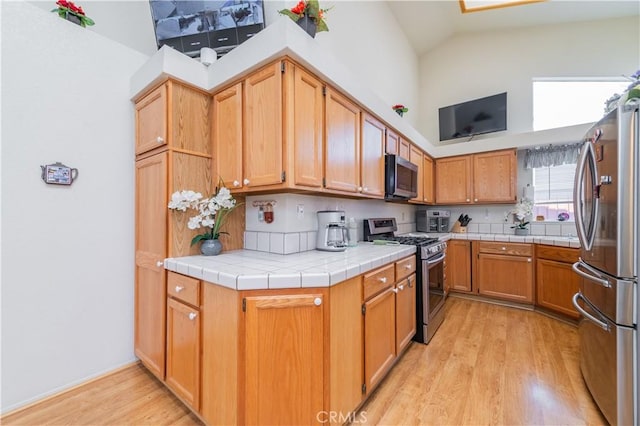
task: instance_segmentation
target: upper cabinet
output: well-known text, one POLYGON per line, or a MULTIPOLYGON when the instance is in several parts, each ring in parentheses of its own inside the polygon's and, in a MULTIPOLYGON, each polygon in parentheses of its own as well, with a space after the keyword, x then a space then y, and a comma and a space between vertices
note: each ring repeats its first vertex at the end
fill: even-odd
POLYGON ((423 195, 423 188, 424 184, 423 179, 423 152, 418 147, 411 145, 410 150, 410 162, 417 166, 418 171, 417 182, 417 193, 416 197, 409 200, 409 202, 416 203, 424 204, 423 195))
POLYGON ((361 161, 360 169, 361 179, 360 192, 365 195, 382 198, 384 197, 384 149, 386 138, 386 126, 369 114, 362 113, 361 161))
POLYGON ((209 129, 209 114, 210 96, 206 93, 191 88, 169 80, 164 84, 158 87, 136 102, 135 106, 136 122, 136 137, 135 154, 139 155, 154 150, 160 151, 168 147, 179 150, 211 156, 209 129))
POLYGON ((434 180, 434 161, 432 158, 425 154, 423 158, 423 166, 422 170, 423 176, 423 199, 424 203, 431 204, 435 203, 434 180))
POLYGON ((212 121, 213 176, 221 178, 232 191, 268 190, 294 188, 320 188, 322 183, 323 102, 323 84, 313 76, 288 61, 277 61, 251 74, 241 81, 213 95, 212 121))
POLYGON ((512 203, 516 201, 517 196, 516 192, 517 164, 515 149, 503 150, 477 154, 436 159, 435 175, 436 189, 436 203, 441 204, 503 203, 512 203))
POLYGON ((387 129, 386 146, 386 153, 391 154, 398 155, 404 159, 410 160, 410 143, 406 140, 402 138, 396 133, 389 129, 387 129))

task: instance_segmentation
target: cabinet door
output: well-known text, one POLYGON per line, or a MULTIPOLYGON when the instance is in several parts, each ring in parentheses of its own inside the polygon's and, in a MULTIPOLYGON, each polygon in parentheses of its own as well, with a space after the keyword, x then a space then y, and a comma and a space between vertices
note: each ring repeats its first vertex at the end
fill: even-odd
POLYGON ((327 87, 325 102, 326 114, 325 127, 326 131, 325 158, 325 187, 329 189, 352 193, 358 192, 360 174, 359 170, 360 164, 360 110, 356 105, 332 89, 327 87))
POLYGON ((446 282, 451 290, 462 292, 472 292, 471 273, 471 242, 462 240, 451 240, 447 242, 447 273, 446 282))
POLYGON ((411 147, 410 143, 406 140, 400 137, 399 142, 399 156, 406 160, 410 160, 411 151, 411 147))
POLYGON ((283 137, 282 133, 283 111, 281 62, 277 62, 254 73, 247 77, 244 88, 244 133, 243 144, 244 174, 242 183, 247 187, 255 187, 282 183, 283 165, 283 137))
POLYGON ((317 188, 322 187, 322 177, 324 125, 323 114, 324 110, 323 83, 317 78, 298 67, 294 67, 292 63, 287 63, 288 77, 293 79, 293 85, 292 96, 287 96, 285 129, 289 132, 287 140, 290 146, 289 153, 293 158, 290 164, 294 171, 293 181, 294 185, 317 188))
POLYGON ((580 284, 580 277, 572 271, 572 264, 543 259, 537 259, 536 264, 536 286, 537 298, 536 303, 541 306, 564 314, 576 318, 580 316, 573 306, 572 301, 573 295, 578 292, 580 284))
POLYGON ((386 137, 385 152, 388 154, 399 155, 399 150, 400 138, 396 133, 389 129, 387 129, 386 137))
POLYGON ((471 194, 472 190, 471 185, 471 173, 472 165, 471 156, 459 156, 440 159, 436 159, 435 177, 436 191, 436 202, 439 204, 451 204, 472 203, 471 194))
POLYGON ((368 114, 362 114, 362 134, 360 175, 361 173, 361 194, 379 198, 384 198, 384 150, 386 126, 368 114))
POLYGON ((362 400, 363 368, 363 330, 362 299, 363 289, 362 278, 358 276, 329 288, 330 294, 330 381, 329 392, 330 398, 329 411, 346 413, 353 412, 362 400))
POLYGON ((473 155, 473 186, 474 202, 508 202, 512 203, 516 201, 516 189, 517 169, 516 150, 499 151, 473 155))
POLYGON ((423 179, 424 179, 423 170, 423 152, 418 148, 412 145, 410 151, 410 161, 417 166, 418 170, 417 181, 417 197, 410 199, 410 202, 423 203, 423 188, 424 184, 423 179))
POLYGON ((164 84, 157 88, 136 103, 135 108, 136 135, 135 146, 135 153, 140 154, 164 145, 168 144, 167 137, 167 88, 164 84))
POLYGON ((423 161, 423 202, 431 204, 435 202, 434 187, 434 163, 432 158, 424 154, 423 161))
POLYGON ((479 253, 478 256, 476 276, 478 293, 482 295, 511 300, 523 303, 533 303, 533 267, 532 258, 521 256, 507 256, 479 253))
POLYGON ((318 424, 317 414, 324 409, 323 393, 324 389, 324 313, 325 307, 323 293, 309 294, 247 297, 245 319, 245 396, 246 424, 318 424))
POLYGON ((135 246, 135 303, 134 346, 136 355, 152 373, 163 380, 165 372, 165 353, 166 277, 162 262, 167 256, 166 240, 167 236, 167 160, 168 154, 164 152, 136 162, 136 180, 135 217, 136 221, 135 246))
POLYGON ((396 357, 395 318, 395 290, 391 287, 365 303, 364 331, 365 335, 365 379, 366 393, 370 394, 390 369, 396 357))
POLYGON ((243 174, 242 165, 243 161, 242 87, 242 83, 239 83, 213 96, 212 116, 213 164, 213 176, 216 184, 220 178, 231 191, 242 186, 243 174))
POLYGON ((401 354, 402 352, 411 341, 416 332, 416 290, 415 283, 416 279, 414 274, 396 284, 396 354, 401 354))
POLYGON ((167 360, 166 383, 179 396, 197 412, 200 406, 200 316, 198 310, 170 298, 167 301, 167 360))

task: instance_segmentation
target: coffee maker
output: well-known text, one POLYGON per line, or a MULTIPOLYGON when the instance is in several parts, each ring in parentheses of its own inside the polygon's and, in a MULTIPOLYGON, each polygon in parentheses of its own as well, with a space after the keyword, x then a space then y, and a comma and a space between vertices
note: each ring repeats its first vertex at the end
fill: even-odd
POLYGON ((318 225, 316 249, 324 251, 343 251, 347 248, 349 240, 349 231, 346 225, 345 215, 345 211, 317 211, 318 221, 318 225))

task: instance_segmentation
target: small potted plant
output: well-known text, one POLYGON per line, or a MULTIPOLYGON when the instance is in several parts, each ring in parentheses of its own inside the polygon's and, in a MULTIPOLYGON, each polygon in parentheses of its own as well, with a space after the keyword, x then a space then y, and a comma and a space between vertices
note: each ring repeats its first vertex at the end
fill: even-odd
POLYGON ((290 9, 283 9, 278 12, 289 17, 308 33, 311 37, 315 37, 316 32, 329 31, 328 27, 324 19, 324 15, 329 9, 321 9, 318 0, 300 0, 297 5, 290 9))
POLYGON ((508 220, 508 216, 514 215, 517 222, 511 227, 514 231, 515 235, 528 235, 529 231, 528 226, 530 222, 526 219, 532 215, 533 205, 533 201, 523 198, 515 205, 514 209, 513 209, 506 213, 505 220, 508 220))
POLYGON ((57 12, 60 17, 66 19, 79 25, 83 27, 94 25, 95 23, 91 18, 87 17, 81 6, 76 6, 72 1, 64 0, 58 0, 55 5, 59 6, 50 12, 57 12))
POLYGON ((209 228, 209 230, 195 236, 191 241, 191 245, 201 242, 201 253, 204 255, 216 255, 220 253, 222 249, 222 245, 219 239, 220 234, 227 234, 220 230, 226 219, 228 214, 234 210, 238 205, 227 187, 221 186, 217 194, 209 198, 203 198, 202 194, 189 190, 178 191, 173 194, 168 206, 169 209, 185 212, 189 208, 199 211, 197 215, 190 218, 187 225, 189 229, 209 228))
POLYGON ((397 104, 393 106, 392 107, 392 108, 398 115, 402 117, 404 113, 408 112, 408 108, 401 104, 397 104))

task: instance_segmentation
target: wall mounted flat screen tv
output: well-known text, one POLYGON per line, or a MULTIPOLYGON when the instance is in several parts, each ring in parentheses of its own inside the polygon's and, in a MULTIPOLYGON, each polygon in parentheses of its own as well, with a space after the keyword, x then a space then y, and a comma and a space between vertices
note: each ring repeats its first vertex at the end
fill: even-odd
POLYGON ((199 56, 201 48, 206 47, 214 49, 221 56, 248 39, 264 28, 265 24, 264 17, 263 0, 235 0, 225 1, 203 0, 186 1, 172 0, 150 0, 151 12, 154 24, 157 44, 159 48, 166 44, 192 57, 199 56))
POLYGON ((469 101, 445 107, 439 109, 439 131, 440 141, 469 137, 476 135, 507 130, 507 92, 499 94, 469 101))

